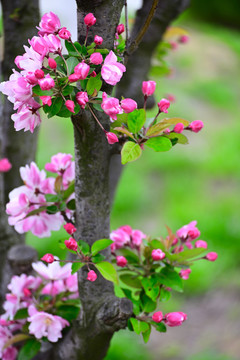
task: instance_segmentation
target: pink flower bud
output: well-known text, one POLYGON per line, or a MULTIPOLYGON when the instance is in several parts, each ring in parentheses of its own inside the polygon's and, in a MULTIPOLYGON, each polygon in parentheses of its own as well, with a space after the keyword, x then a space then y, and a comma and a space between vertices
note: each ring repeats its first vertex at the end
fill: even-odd
POLYGON ((53 255, 49 253, 46 254, 40 259, 46 262, 47 263, 53 263, 54 261, 55 260, 53 255))
POLYGON ((95 35, 94 40, 95 44, 97 45, 101 45, 103 41, 103 38, 101 36, 95 35))
POLYGON ((40 96, 41 101, 42 99, 43 105, 45 105, 51 106, 52 103, 51 96, 40 96))
POLYGON ((169 42, 169 43, 171 47, 172 50, 177 50, 178 48, 178 44, 176 42, 172 41, 169 42))
POLYGON ((43 90, 48 90, 52 89, 55 85, 55 83, 52 77, 48 74, 43 78, 38 80, 39 85, 42 91, 43 90))
POLYGON ((190 130, 196 133, 200 131, 203 127, 204 125, 202 121, 200 120, 196 120, 192 122, 191 122, 188 127, 190 130))
POLYGON ((195 242, 195 248, 203 248, 207 249, 208 246, 206 241, 200 240, 199 240, 195 242))
POLYGON ((165 253, 160 249, 155 249, 153 250, 151 255, 153 260, 156 261, 157 261, 161 260, 165 258, 165 253))
POLYGON ((65 105, 70 112, 74 113, 74 109, 75 105, 73 101, 71 100, 67 100, 65 103, 65 105))
POLYGON ((176 100, 175 96, 172 94, 167 94, 166 97, 166 99, 170 101, 171 102, 175 102, 176 100))
POLYGON ((90 58, 90 62, 95 65, 98 65, 102 63, 103 62, 103 58, 101 54, 97 52, 96 52, 92 54, 91 54, 90 58))
POLYGON ((94 71, 91 71, 93 72, 89 75, 92 77, 96 77, 97 75, 98 74, 94 71))
POLYGON ((0 172, 8 172, 12 167, 12 166, 8 159, 6 158, 4 158, 0 160, 0 172))
POLYGON ((86 15, 84 19, 84 23, 89 27, 93 26, 96 22, 96 19, 92 13, 90 13, 86 15))
POLYGON ((78 75, 80 80, 84 80, 87 76, 89 72, 90 68, 90 66, 83 62, 79 63, 74 69, 74 73, 78 75))
POLYGON ((142 91, 144 95, 145 96, 149 96, 153 95, 154 91, 155 93, 156 86, 156 82, 154 81, 143 81, 142 86, 142 91))
POLYGON ((173 131, 176 133, 182 133, 182 132, 184 129, 184 125, 181 123, 177 123, 174 128, 173 131))
POLYGON ((123 256, 117 256, 116 259, 116 264, 121 267, 125 267, 127 263, 127 259, 123 256))
POLYGON ((167 325, 171 327, 179 326, 187 319, 187 315, 185 313, 181 312, 173 312, 165 315, 165 320, 164 320, 166 324, 167 325))
POLYGON ((133 111, 137 108, 137 103, 133 100, 129 98, 128 98, 121 100, 121 106, 123 110, 125 113, 129 113, 133 111))
POLYGON ((187 43, 189 40, 189 36, 185 35, 183 35, 179 38, 179 42, 183 44, 187 43))
POLYGON ((152 315, 152 320, 157 323, 160 323, 163 319, 163 313, 160 311, 156 312, 152 315))
POLYGON ((28 72, 26 76, 24 77, 26 78, 28 83, 31 85, 36 85, 38 82, 38 80, 33 72, 28 72))
POLYGON ((191 269, 182 269, 179 274, 180 276, 183 280, 187 280, 188 279, 191 272, 191 269))
POLYGON ((117 34, 119 35, 123 33, 125 31, 124 24, 119 24, 116 29, 117 34))
POLYGON ((166 128, 163 132, 163 133, 168 134, 171 132, 169 128, 166 128))
POLYGON ((24 288, 23 290, 24 296, 28 297, 32 295, 31 291, 27 288, 24 288))
POLYGON ((63 227, 66 231, 67 233, 71 235, 77 231, 76 227, 72 224, 70 223, 68 223, 63 226, 63 227))
POLYGON ((158 105, 160 111, 166 113, 168 113, 168 109, 170 105, 170 101, 167 101, 169 100, 163 98, 157 105, 158 105))
POLYGON ((48 64, 51 69, 56 69, 57 68, 57 64, 55 60, 53 58, 49 58, 48 60, 48 64))
POLYGON ((79 104, 82 109, 84 109, 86 104, 89 100, 88 97, 87 92, 78 92, 76 95, 76 100, 78 104, 79 104))
POLYGON ((70 75, 69 76, 68 78, 70 83, 72 83, 78 81, 80 78, 81 77, 77 74, 74 73, 70 75))
POLYGON ((188 233, 188 237, 192 240, 194 240, 200 236, 200 232, 198 228, 193 228, 189 230, 188 233))
POLYGON ((61 39, 68 40, 71 38, 71 34, 69 30, 68 31, 66 27, 62 27, 64 28, 61 28, 59 32, 58 33, 58 34, 61 39))
POLYGON ((39 69, 37 69, 34 74, 37 79, 41 79, 44 78, 44 74, 45 75, 43 70, 39 69))
POLYGON ((92 282, 94 282, 97 278, 97 274, 92 270, 91 269, 88 273, 87 280, 88 280, 92 282))
POLYGON ((78 245, 75 239, 71 237, 70 239, 64 241, 65 244, 68 249, 75 251, 77 251, 78 247, 78 245))
POLYGON ((211 252, 209 253, 205 256, 205 260, 206 259, 213 262, 216 260, 217 260, 218 256, 219 255, 215 252, 211 252))
POLYGON ((60 21, 56 14, 55 14, 51 12, 44 14, 39 25, 41 27, 39 28, 40 32, 38 32, 42 35, 46 33, 48 33, 46 34, 57 32, 60 27, 61 26, 60 21))
POLYGON ((107 132, 106 135, 107 140, 109 144, 113 144, 119 141, 117 135, 113 133, 109 132, 107 132))

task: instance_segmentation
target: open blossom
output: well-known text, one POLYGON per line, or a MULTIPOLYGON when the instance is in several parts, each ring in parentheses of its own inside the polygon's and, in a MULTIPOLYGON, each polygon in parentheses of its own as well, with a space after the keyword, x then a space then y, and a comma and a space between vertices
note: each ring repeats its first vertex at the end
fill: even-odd
POLYGON ((2 158, 4 159, 0 159, 0 172, 8 172, 12 167, 12 166, 8 159, 6 158, 2 158))
MULTIPOLYGON (((53 263, 46 265, 43 262, 39 261, 40 262, 33 263, 32 266, 35 271, 42 277, 47 280, 64 280, 71 276, 71 263, 67 263, 66 265, 62 266, 61 267, 58 261, 54 261, 53 263)), ((59 259, 56 256, 55 259, 59 259)))
POLYGON ((20 130, 24 129, 24 132, 29 130, 32 134, 33 133, 35 128, 39 125, 40 125, 41 121, 40 115, 38 109, 40 106, 38 103, 33 100, 28 104, 24 104, 17 112, 17 113, 12 114, 11 118, 14 122, 14 127, 16 131, 20 131, 20 130))
POLYGON ((72 160, 72 156, 71 154, 59 153, 57 154, 52 156, 51 158, 51 162, 46 164, 45 167, 46 170, 50 172, 57 173, 60 175, 64 173, 66 169, 68 169, 71 165, 72 160))
POLYGON ((114 244, 111 245, 111 248, 112 250, 119 249, 126 245, 126 244, 130 244, 130 235, 126 233, 123 229, 119 228, 120 229, 115 230, 110 233, 110 239, 114 241, 114 244), (112 246, 113 245, 115 246, 112 246))
POLYGON ((23 74, 25 77, 29 72, 33 72, 34 73, 37 69, 41 69, 42 68, 43 60, 44 56, 41 55, 35 51, 34 50, 32 47, 27 47, 26 45, 22 46, 24 47, 25 52, 22 56, 18 56, 17 63, 18 68, 22 69, 21 74, 23 74))
POLYGON ((101 107, 106 114, 111 117, 112 120, 117 120, 117 114, 121 114, 123 112, 120 106, 119 101, 117 98, 111 97, 108 98, 107 94, 104 91, 102 95, 102 100, 101 107))
POLYGON ((138 248, 142 245, 142 240, 147 237, 146 236, 142 231, 136 229, 132 229, 129 225, 124 225, 126 226, 122 226, 116 230, 112 231, 110 234, 110 239, 114 241, 114 242, 111 246, 111 250, 114 251, 121 248, 125 246, 129 246, 132 248, 140 249, 138 248))
POLYGON ((13 337, 13 335, 7 326, 1 326, 0 324, 0 358, 3 360, 15 360, 17 357, 17 350, 15 347, 11 346, 10 346, 3 350, 3 348, 7 341, 13 337))
POLYGON ((177 236, 184 240, 185 240, 188 238, 191 240, 193 240, 200 236, 200 232, 196 226, 197 222, 198 221, 193 221, 186 225, 185 225, 176 232, 177 236))
POLYGON ((59 19, 57 15, 52 12, 49 12, 43 15, 39 24, 39 27, 37 27, 39 30, 39 35, 49 34, 53 34, 57 32, 61 27, 61 24, 59 19))
POLYGON ((149 96, 153 95, 154 91, 155 93, 156 86, 156 82, 154 81, 143 81, 142 84, 142 91, 144 95, 145 96, 149 96))
POLYGON ((89 101, 87 92, 81 91, 82 92, 78 92, 76 95, 76 100, 78 104, 79 104, 82 109, 84 109, 86 105, 87 102, 89 101))
POLYGON ((40 286, 41 282, 42 282, 40 278, 29 275, 29 276, 25 274, 18 275, 20 276, 14 275, 11 280, 11 281, 8 285, 8 289, 10 290, 12 294, 16 295, 18 299, 23 298, 28 294, 28 297, 31 293, 31 291, 35 291, 40 286), (25 291, 30 289, 30 292, 25 291))
POLYGON ((123 74, 126 70, 126 67, 122 64, 118 62, 117 61, 117 56, 112 52, 114 51, 110 51, 110 52, 105 59, 101 70, 101 75, 105 82, 111 85, 116 85, 120 80, 123 74))
POLYGON ((187 319, 187 315, 185 313, 181 312, 173 312, 165 315, 165 320, 164 320, 167 326, 172 327, 183 325, 181 324, 187 319))

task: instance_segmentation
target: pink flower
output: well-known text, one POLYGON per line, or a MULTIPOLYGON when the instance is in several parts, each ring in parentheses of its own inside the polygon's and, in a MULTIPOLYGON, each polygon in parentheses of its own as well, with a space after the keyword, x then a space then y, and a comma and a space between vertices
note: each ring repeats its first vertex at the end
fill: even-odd
POLYGON ((38 166, 33 162, 29 163, 31 164, 20 168, 20 175, 25 184, 28 188, 32 189, 35 194, 36 195, 40 194, 38 193, 48 192, 49 188, 48 187, 48 182, 46 179, 46 172, 43 170, 39 170, 38 166))
POLYGON ((167 101, 169 100, 163 98, 157 105, 158 105, 160 111, 165 113, 169 113, 168 112, 167 108, 168 109, 170 105, 170 101, 167 101))
POLYGON ((102 63, 103 62, 103 58, 101 54, 97 52, 96 52, 92 54, 91 54, 90 58, 90 62, 95 65, 98 65, 102 63))
POLYGON ((45 75, 43 70, 39 69, 37 69, 34 74, 37 79, 43 79, 45 75))
POLYGON ((88 13, 85 17, 84 19, 84 23, 89 27, 93 26, 96 22, 96 19, 92 13, 88 13))
POLYGON ((143 239, 146 238, 146 233, 145 235, 142 231, 138 230, 132 230, 131 237, 131 247, 139 249, 138 248, 141 246, 142 242, 143 239))
POLYGON ((35 70, 43 68, 42 67, 42 65, 44 56, 43 56, 39 54, 31 47, 24 46, 25 52, 23 55, 23 56, 18 57, 18 64, 21 69, 25 69, 21 72, 24 76, 25 75, 29 72, 35 72, 35 70))
POLYGON ((144 95, 145 96, 149 96, 153 95, 154 91, 155 93, 156 86, 156 82, 154 81, 143 81, 142 84, 142 91, 144 95))
POLYGON ((200 131, 203 127, 204 125, 202 121, 200 120, 196 120, 192 122, 191 122, 188 127, 191 130, 196 133, 200 131))
POLYGON ((53 255, 49 253, 45 254, 41 259, 41 260, 46 262, 50 264, 54 262, 55 260, 53 255))
POLYGON ((35 73, 31 72, 28 72, 26 76, 25 77, 27 81, 29 84, 34 86, 35 85, 38 83, 38 79, 36 78, 35 73))
POLYGON ((87 102, 89 101, 87 92, 80 91, 82 92, 78 92, 76 95, 76 100, 78 104, 79 104, 82 109, 84 109, 86 105, 87 102))
POLYGON ((189 40, 189 36, 185 35, 182 35, 179 40, 180 43, 184 44, 188 42, 189 40))
POLYGON ((48 44, 44 38, 45 37, 34 36, 30 41, 29 39, 29 44, 32 46, 33 50, 43 57, 45 57, 50 52, 48 44))
POLYGON ((219 255, 215 252, 210 252, 205 256, 205 260, 206 259, 213 262, 217 260, 218 256, 219 255))
POLYGON ((125 29, 124 26, 124 24, 119 24, 116 29, 117 34, 119 35, 123 33, 125 29))
POLYGON ((37 339, 41 339, 43 337, 47 337, 49 341, 53 342, 57 342, 59 338, 63 337, 62 336, 61 332, 63 328, 70 325, 68 321, 58 316, 47 313, 42 311, 43 312, 39 312, 35 311, 37 312, 35 313, 28 318, 29 323, 30 321, 29 329, 29 333, 34 335, 37 339))
POLYGON ((126 232, 120 228, 116 230, 111 232, 110 235, 110 239, 114 241, 114 244, 111 245, 115 245, 115 249, 119 249, 126 245, 130 243, 130 235, 126 232))
POLYGON ((40 107, 38 103, 33 100, 31 103, 31 106, 30 104, 26 104, 21 107, 18 111, 18 112, 12 115, 11 118, 14 122, 14 127, 16 131, 18 131, 24 129, 24 131, 26 131, 30 130, 32 134, 34 130, 41 122, 40 113, 36 110, 40 107))
POLYGON ((58 34, 61 39, 68 40, 71 38, 71 34, 69 30, 68 31, 66 27, 62 27, 64 28, 61 28, 59 32, 58 33, 58 34))
POLYGON ((46 164, 45 167, 46 170, 50 172, 57 173, 60 175, 61 175, 71 166, 72 160, 72 156, 71 154, 59 153, 51 157, 51 162, 46 164))
POLYGON ((8 172, 12 167, 12 166, 8 159, 6 158, 4 158, 0 160, 0 172, 8 172))
POLYGON ((18 299, 19 299, 23 298, 27 296, 28 297, 31 295, 31 291, 36 291, 40 285, 42 281, 39 277, 29 276, 25 274, 21 274, 20 276, 14 275, 11 279, 10 284, 9 282, 8 288, 11 292, 12 294, 16 295, 18 299), (30 291, 26 291, 28 290, 32 290, 30 291))
POLYGON ((109 132, 105 132, 107 133, 105 134, 108 142, 109 144, 113 144, 119 141, 117 135, 113 133, 109 132))
POLYGON ((79 75, 74 73, 70 75, 69 75, 68 79, 70 83, 71 83, 75 82, 79 80, 79 75))
POLYGON ((53 296, 55 296, 61 293, 66 291, 66 288, 63 280, 55 280, 57 281, 52 281, 46 284, 41 291, 41 294, 53 296))
POLYGON ((165 316, 165 320, 164 320, 166 324, 167 325, 171 327, 179 326, 187 319, 187 315, 185 313, 181 312, 173 312, 171 313, 167 313, 165 316))
POLYGON ((74 72, 77 76, 78 74, 78 79, 80 80, 84 80, 87 76, 89 72, 90 68, 90 66, 83 62, 80 63, 74 68, 74 72))
POLYGON ((88 273, 87 280, 88 280, 92 282, 94 282, 97 278, 97 274, 92 270, 91 269, 88 273))
POLYGON ((51 106, 52 104, 52 100, 51 96, 40 96, 41 101, 42 99, 43 105, 46 105, 51 106))
POLYGON ((0 325, 0 358, 4 360, 15 360, 17 356, 17 349, 14 347, 10 346, 3 350, 3 348, 7 341, 11 339, 13 336, 13 335, 9 329, 8 327, 0 325))
POLYGON ((152 320, 157 323, 160 323, 163 319, 163 313, 160 311, 156 312, 152 315, 152 320))
POLYGON ((55 83, 52 77, 48 74, 43 78, 38 80, 39 85, 42 91, 43 90, 48 90, 52 89, 55 85, 55 83))
POLYGON ((74 113, 74 109, 75 105, 73 101, 71 100, 67 100, 65 103, 65 105, 70 112, 74 113))
POLYGON ((57 64, 55 60, 53 58, 49 58, 48 60, 48 64, 51 69, 56 69, 57 68, 57 64))
POLYGON ((185 225, 176 232, 177 236, 184 240, 185 240, 189 237, 192 240, 196 239, 200 234, 200 232, 196 226, 197 222, 198 221, 193 221, 186 225, 185 225))
POLYGON ((103 41, 103 38, 101 36, 95 35, 94 40, 95 44, 97 45, 101 45, 103 41))
POLYGON ((52 34, 48 34, 50 35, 44 35, 44 37, 43 38, 48 47, 49 51, 50 52, 54 53, 58 53, 62 50, 62 46, 61 41, 58 37, 52 34))
POLYGON ((127 259, 123 256, 117 256, 116 259, 116 264, 120 267, 125 267, 127 264, 127 259))
POLYGON ((191 269, 182 269, 179 274, 180 276, 183 280, 187 280, 188 279, 191 272, 191 269))
POLYGON ((174 41, 170 41, 169 43, 171 47, 172 50, 177 50, 178 48, 178 44, 174 41))
POLYGON ((117 120, 117 114, 123 113, 122 112, 122 110, 120 106, 119 101, 117 98, 111 97, 108 98, 106 93, 104 92, 103 91, 102 98, 102 102, 101 107, 106 114, 112 118, 110 119, 117 120))
POLYGON ((4 350, 2 356, 2 360, 15 360, 17 358, 18 352, 16 348, 12 346, 10 346, 4 350))
POLYGON ((124 112, 127 113, 133 112, 137 107, 137 103, 133 100, 129 98, 128 98, 121 100, 121 106, 124 112))
MULTIPOLYGON (((40 262, 33 263, 32 266, 35 271, 42 277, 47 280, 55 281, 56 280, 64 280, 71 276, 71 263, 67 263, 66 265, 62 266, 61 267, 58 261, 54 261, 53 263, 46 265, 43 262, 39 261, 40 262)), ((54 258, 57 259, 57 257, 54 258)))
POLYGON ((69 240, 65 240, 64 242, 67 248, 74 251, 77 251, 78 247, 78 245, 75 239, 71 237, 69 240))
POLYGON ((119 82, 122 77, 124 71, 125 72, 126 71, 126 67, 122 64, 118 62, 117 61, 117 56, 112 52, 114 51, 110 51, 110 52, 105 59, 101 71, 102 78, 106 81, 105 82, 111 85, 115 85, 119 82))
POLYGON ((68 278, 64 280, 65 284, 66 290, 74 293, 78 293, 78 282, 77 273, 73 273, 75 274, 69 276, 68 278))
POLYGON ((52 12, 51 12, 44 14, 41 19, 39 26, 39 35, 49 34, 57 32, 60 29, 61 25, 60 21, 57 15, 52 12))
POLYGON ((163 260, 165 257, 165 253, 160 249, 155 249, 151 251, 153 252, 152 253, 151 255, 153 260, 156 261, 163 260))
POLYGON ((175 96, 172 94, 167 94, 166 97, 166 99, 170 101, 171 102, 175 102, 176 100, 175 96))
POLYGON ((173 131, 176 133, 182 133, 182 132, 184 129, 184 125, 181 123, 177 123, 174 128, 173 131))
POLYGON ((71 223, 68 223, 63 226, 67 233, 71 235, 77 231, 76 227, 71 223))
POLYGON ((195 242, 195 248, 203 248, 207 249, 208 246, 206 241, 200 240, 199 240, 195 242))

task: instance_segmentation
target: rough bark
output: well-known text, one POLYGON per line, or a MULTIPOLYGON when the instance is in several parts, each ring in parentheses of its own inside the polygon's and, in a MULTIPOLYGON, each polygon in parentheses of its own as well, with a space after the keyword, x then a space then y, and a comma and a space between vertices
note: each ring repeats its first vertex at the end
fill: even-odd
MULTIPOLYGON (((19 174, 19 168, 34 159, 36 150, 36 145, 37 131, 33 134, 15 131, 11 119, 11 115, 13 112, 13 105, 6 99, 1 98, 2 103, 0 107, 0 157, 7 157, 12 164, 12 168, 10 172, 1 175, 0 184, 0 209, 1 213, 0 224, 0 283, 4 284, 3 274, 6 274, 5 267, 7 266, 6 261, 6 255, 8 250, 12 245, 24 242, 24 237, 16 233, 13 228, 8 227, 7 217, 5 214, 5 205, 8 200, 8 194, 14 188, 22 184, 19 174)), ((33 36, 36 32, 35 26, 39 21, 39 13, 38 0, 34 0, 30 1, 26 0, 1 0, 2 8, 4 35, 4 41, 3 43, 4 53, 0 72, 1 80, 7 80, 15 66, 14 61, 15 57, 24 52, 23 43, 27 44, 27 40, 33 36)), ((0 293, 0 306, 2 299, 4 290, 2 286, 0 293)))

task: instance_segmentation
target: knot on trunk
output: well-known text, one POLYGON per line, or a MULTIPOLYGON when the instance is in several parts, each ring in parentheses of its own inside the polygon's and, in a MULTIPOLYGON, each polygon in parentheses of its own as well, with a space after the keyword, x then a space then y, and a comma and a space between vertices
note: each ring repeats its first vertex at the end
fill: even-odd
POLYGON ((32 270, 32 262, 37 261, 38 257, 37 251, 33 248, 29 246, 25 245, 16 245, 12 247, 11 248, 8 253, 7 258, 12 270, 13 274, 18 275, 22 273, 29 274, 32 270))

